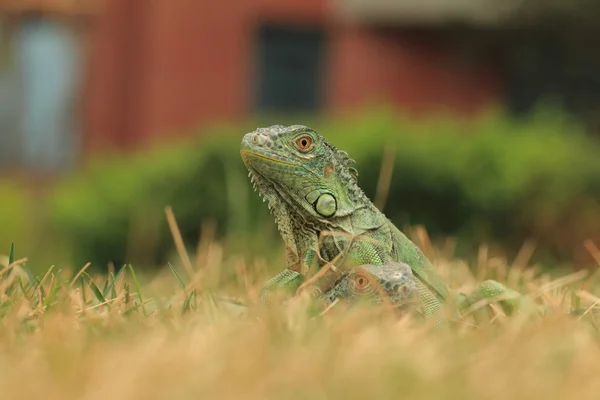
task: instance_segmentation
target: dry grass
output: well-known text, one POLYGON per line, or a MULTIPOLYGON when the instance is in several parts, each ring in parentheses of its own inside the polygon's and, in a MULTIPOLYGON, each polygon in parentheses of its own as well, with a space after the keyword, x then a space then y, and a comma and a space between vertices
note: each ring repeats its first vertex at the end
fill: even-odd
POLYGON ((381 310, 334 307, 322 316, 312 316, 301 301, 267 312, 253 305, 260 280, 253 265, 232 257, 224 257, 217 242, 201 244, 194 267, 186 255, 182 264, 148 281, 139 282, 132 267, 105 277, 52 269, 40 279, 31 276, 15 256, 0 258, 0 391, 2 399, 199 399, 206 398, 249 399, 401 398, 520 399, 599 398, 600 345, 591 285, 595 277, 576 274, 555 281, 523 265, 510 269, 508 263, 481 256, 474 275, 461 261, 438 260, 436 264, 454 288, 469 288, 478 280, 493 276, 537 298, 549 308, 549 315, 539 318, 522 315, 505 317, 495 308, 490 308, 492 319, 476 326, 466 320, 449 331, 437 331, 410 316, 394 317, 381 310), (234 306, 213 295, 217 291, 240 297, 251 305, 247 308, 234 306), (237 278, 231 282, 222 281, 223 271, 237 270, 237 278), (575 316, 566 315, 576 307, 587 311, 575 316))

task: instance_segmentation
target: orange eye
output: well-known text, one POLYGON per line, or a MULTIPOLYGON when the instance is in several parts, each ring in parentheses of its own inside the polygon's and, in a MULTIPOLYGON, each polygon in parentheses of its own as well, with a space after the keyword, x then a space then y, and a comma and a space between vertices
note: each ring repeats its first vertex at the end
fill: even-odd
POLYGON ((299 149, 304 151, 309 149, 312 144, 312 138, 309 136, 302 136, 296 140, 296 144, 298 148, 299 149))
POLYGON ((365 276, 361 275, 357 275, 354 280, 357 288, 359 289, 363 289, 367 287, 369 282, 367 278, 365 276))

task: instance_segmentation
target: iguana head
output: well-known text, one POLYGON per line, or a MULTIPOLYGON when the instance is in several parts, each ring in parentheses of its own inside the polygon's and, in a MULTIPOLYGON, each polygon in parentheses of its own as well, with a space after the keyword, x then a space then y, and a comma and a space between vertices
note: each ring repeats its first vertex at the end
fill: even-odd
POLYGON ((381 304, 387 301, 393 306, 401 309, 405 309, 418 304, 419 298, 415 279, 410 268, 407 264, 394 262, 382 265, 364 265, 351 269, 340 278, 329 290, 322 294, 321 298, 327 303, 331 303, 337 299, 351 303, 364 302, 372 304, 381 304))
POLYGON ((349 215, 357 208, 366 204, 363 193, 356 184, 356 170, 349 165, 352 161, 345 152, 338 150, 312 129, 301 125, 285 126, 276 125, 265 128, 260 128, 244 136, 240 151, 244 163, 250 171, 249 175, 258 191, 269 203, 269 207, 276 207, 282 202, 302 216, 304 220, 325 222, 333 218, 349 215))

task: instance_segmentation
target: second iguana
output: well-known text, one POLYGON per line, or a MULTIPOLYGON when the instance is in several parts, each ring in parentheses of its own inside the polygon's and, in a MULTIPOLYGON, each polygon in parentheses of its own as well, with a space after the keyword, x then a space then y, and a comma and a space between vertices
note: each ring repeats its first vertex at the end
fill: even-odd
MULTIPOLYGON (((323 292, 319 287, 313 299, 319 301, 323 311, 333 306, 339 301, 351 306, 358 305, 378 305, 387 304, 395 312, 405 313, 415 310, 418 306, 419 301, 415 278, 410 267, 406 264, 397 262, 391 262, 381 265, 366 265, 352 268, 339 274, 338 279, 323 292)), ((517 312, 531 316, 537 316, 545 314, 546 309, 528 297, 493 280, 486 280, 479 285, 474 292, 467 294, 456 292, 451 292, 455 304, 467 322, 478 324, 482 322, 491 321, 497 313, 492 311, 488 306, 493 303, 497 303, 504 315, 513 315, 517 312)))

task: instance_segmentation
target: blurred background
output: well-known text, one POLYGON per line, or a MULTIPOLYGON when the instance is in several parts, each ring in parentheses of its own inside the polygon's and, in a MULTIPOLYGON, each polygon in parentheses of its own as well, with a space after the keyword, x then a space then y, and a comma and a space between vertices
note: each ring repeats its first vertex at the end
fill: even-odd
POLYGON ((193 250, 201 238, 220 240, 230 254, 273 256, 270 261, 282 260, 281 242, 267 208, 252 190, 238 152, 242 134, 264 125, 296 123, 310 125, 358 161, 359 183, 372 199, 377 198, 388 217, 402 229, 423 225, 435 243, 468 260, 476 259, 480 244, 486 243, 489 252, 512 260, 525 243, 536 248, 533 257, 547 267, 587 268, 596 265, 583 242, 600 239, 600 5, 591 0, 243 0, 222 2, 203 0, 0 0, 0 253, 15 241, 18 256, 27 256, 34 269, 65 262, 77 269, 89 261, 97 268, 128 263, 151 270, 176 257, 164 209, 171 205, 187 246, 193 250), (389 184, 378 185, 381 169, 392 171, 389 184))

